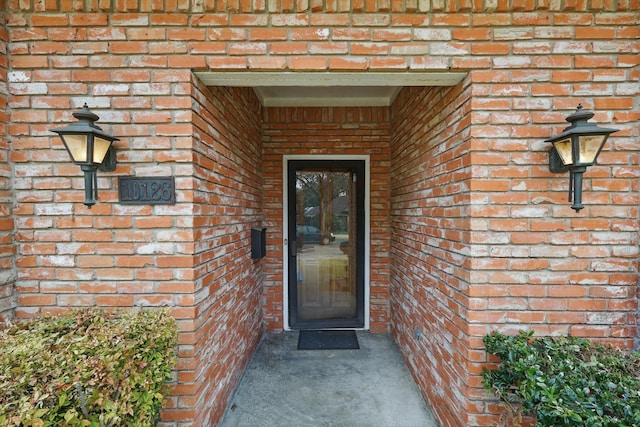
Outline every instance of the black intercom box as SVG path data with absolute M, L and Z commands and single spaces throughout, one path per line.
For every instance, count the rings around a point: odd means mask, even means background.
M 253 228 L 251 231 L 251 259 L 258 259 L 263 258 L 266 254 L 266 228 L 259 229 Z

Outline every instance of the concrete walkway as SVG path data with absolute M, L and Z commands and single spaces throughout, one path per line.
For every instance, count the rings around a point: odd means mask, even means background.
M 266 336 L 250 363 L 222 422 L 221 427 L 308 427 L 329 426 L 352 427 L 437 427 L 436 423 L 417 388 L 396 346 L 389 336 L 358 331 L 360 350 L 297 350 L 298 332 L 292 332 Z

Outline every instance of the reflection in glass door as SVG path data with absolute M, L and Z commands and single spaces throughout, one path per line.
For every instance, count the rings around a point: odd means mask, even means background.
M 299 329 L 362 327 L 364 323 L 364 265 L 364 228 L 362 222 L 364 207 L 364 161 L 289 161 L 289 196 L 289 298 L 290 326 Z

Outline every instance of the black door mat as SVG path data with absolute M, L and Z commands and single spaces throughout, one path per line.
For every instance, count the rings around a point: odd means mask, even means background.
M 299 333 L 298 345 L 297 350 L 317 350 L 360 349 L 356 333 L 354 330 L 304 330 Z

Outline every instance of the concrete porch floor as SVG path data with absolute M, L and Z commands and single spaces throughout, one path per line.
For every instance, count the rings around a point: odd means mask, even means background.
M 222 427 L 301 427 L 305 426 L 380 427 L 438 427 L 409 372 L 396 346 L 388 335 L 357 331 L 360 350 L 297 350 L 298 332 L 266 335 L 249 364 L 221 424 Z

